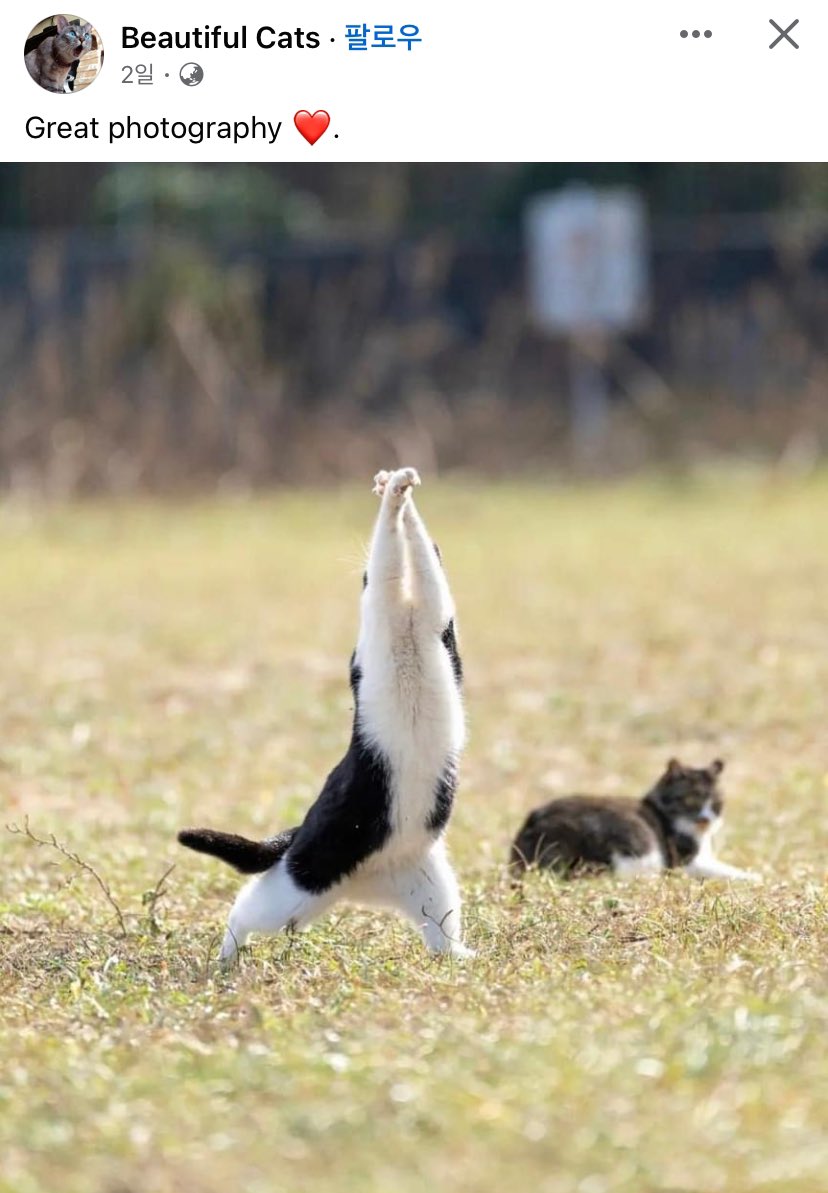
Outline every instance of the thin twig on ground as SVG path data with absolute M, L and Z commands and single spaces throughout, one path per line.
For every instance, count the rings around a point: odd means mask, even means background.
M 128 935 L 123 912 L 114 897 L 108 884 L 95 869 L 92 865 L 60 843 L 52 832 L 47 839 L 39 837 L 30 829 L 28 815 L 24 820 L 23 828 L 14 823 L 5 825 L 7 831 L 12 834 L 24 836 L 39 846 L 47 846 L 53 848 L 68 860 L 93 877 L 114 911 L 117 918 L 121 934 L 126 937 Z
M 142 900 L 147 909 L 147 918 L 153 930 L 158 932 L 159 926 L 156 916 L 156 908 L 158 903 L 167 893 L 164 885 L 166 880 L 176 867 L 176 863 L 172 863 L 162 875 L 154 887 L 145 893 Z

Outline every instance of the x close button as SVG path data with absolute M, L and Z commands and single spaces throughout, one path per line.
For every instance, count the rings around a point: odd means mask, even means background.
M 792 29 L 799 23 L 799 19 L 794 20 L 788 27 L 784 29 L 771 18 L 769 22 L 780 35 L 771 43 L 769 48 L 773 49 L 783 41 L 787 41 L 796 49 L 800 48 L 798 44 L 793 38 L 789 36 Z

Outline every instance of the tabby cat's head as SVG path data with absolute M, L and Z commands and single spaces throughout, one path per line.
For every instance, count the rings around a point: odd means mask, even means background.
M 59 60 L 68 65 L 80 58 L 83 54 L 92 49 L 93 41 L 91 24 L 77 25 L 71 24 L 65 16 L 57 15 L 56 20 L 57 33 L 54 38 L 54 51 Z
M 723 796 L 718 786 L 718 779 L 724 768 L 724 763 L 717 758 L 706 768 L 697 769 L 684 766 L 676 759 L 670 759 L 664 773 L 647 797 L 654 804 L 669 823 L 676 836 L 700 842 L 707 833 L 714 832 L 720 823 L 723 811 Z

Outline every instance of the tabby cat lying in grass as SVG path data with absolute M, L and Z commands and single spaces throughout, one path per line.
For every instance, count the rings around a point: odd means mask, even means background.
M 510 873 L 518 879 L 528 867 L 552 869 L 564 877 L 610 869 L 620 875 L 655 874 L 667 869 L 682 869 L 693 877 L 757 880 L 759 876 L 719 861 L 713 854 L 713 839 L 722 822 L 723 797 L 717 782 L 725 764 L 717 759 L 707 768 L 693 769 L 672 758 L 657 784 L 639 800 L 579 795 L 556 799 L 530 813 L 511 847 Z

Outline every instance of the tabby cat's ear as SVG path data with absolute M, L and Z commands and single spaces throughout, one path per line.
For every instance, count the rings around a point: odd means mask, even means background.
M 716 759 L 710 764 L 709 771 L 714 778 L 721 774 L 724 768 L 725 764 L 721 759 Z
M 91 23 L 87 23 L 82 26 L 80 32 L 84 35 L 92 33 L 92 27 Z
M 666 769 L 666 775 L 670 778 L 675 778 L 682 772 L 682 768 L 681 764 L 677 758 L 674 757 L 669 759 Z
M 57 15 L 55 19 L 58 33 L 63 33 L 69 26 L 69 22 L 64 15 Z

